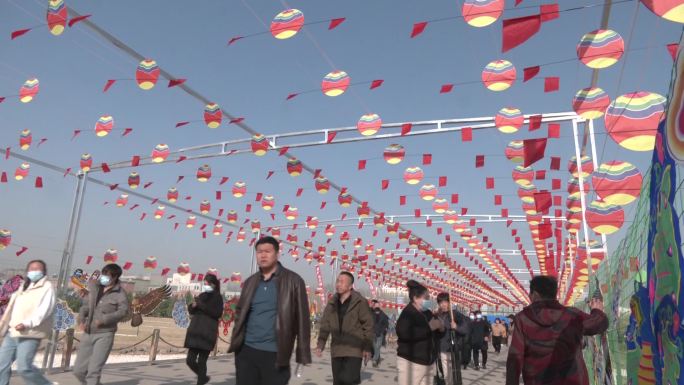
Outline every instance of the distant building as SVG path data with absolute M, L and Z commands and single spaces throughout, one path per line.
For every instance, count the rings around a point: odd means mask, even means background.
M 173 293 L 184 292 L 190 292 L 194 294 L 201 292 L 202 282 L 192 282 L 190 274 L 182 274 L 174 273 L 172 278 L 167 278 L 166 284 L 171 286 Z
M 164 285 L 165 283 L 163 277 L 159 276 L 122 276 L 120 280 L 122 288 L 127 292 L 132 293 L 147 293 L 151 291 Z

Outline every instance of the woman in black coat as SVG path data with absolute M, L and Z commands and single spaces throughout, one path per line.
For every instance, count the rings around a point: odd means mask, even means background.
M 207 360 L 210 353 L 214 348 L 217 341 L 219 320 L 223 312 L 223 299 L 220 293 L 220 283 L 215 275 L 209 274 L 204 278 L 202 292 L 188 307 L 188 311 L 192 316 L 190 324 L 187 330 L 184 346 L 189 349 L 186 362 L 188 366 L 198 377 L 197 384 L 202 385 L 208 383 L 210 379 L 207 375 Z

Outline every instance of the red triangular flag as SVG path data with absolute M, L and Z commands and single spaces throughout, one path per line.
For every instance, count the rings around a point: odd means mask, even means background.
M 299 197 L 302 195 L 303 189 L 304 188 L 298 188 L 297 193 L 296 191 L 296 196 Z
M 524 75 L 523 82 L 528 82 L 526 81 L 530 80 L 536 76 L 540 71 L 540 66 L 531 66 L 533 67 L 528 67 L 523 69 Z
M 72 170 L 71 168 L 67 168 L 64 173 L 63 176 L 64 177 L 66 177 Z
M 132 132 L 134 130 L 131 128 L 125 128 L 122 134 L 122 137 L 126 136 Z
M 381 86 L 384 82 L 384 80 L 380 79 L 376 80 L 374 80 L 371 82 L 370 89 L 372 90 Z
M 186 79 L 170 79 L 168 83 L 168 88 L 174 87 L 182 84 L 186 82 Z
M 364 170 L 366 167 L 366 160 L 359 160 L 358 163 L 358 170 Z
M 545 93 L 554 92 L 559 90 L 559 77 L 546 77 L 544 83 L 544 91 Z
M 235 42 L 243 38 L 243 36 L 238 36 L 231 38 L 228 43 L 228 46 L 232 45 Z
M 410 123 L 403 123 L 401 129 L 401 134 L 402 136 L 406 135 L 411 132 L 412 126 L 412 124 Z
M 29 29 L 24 29 L 13 31 L 11 34 L 11 39 L 14 40 L 14 39 L 23 35 L 31 31 L 30 27 Z
M 494 189 L 495 184 L 494 182 L 494 178 L 492 177 L 487 177 L 486 180 L 486 189 Z
M 132 266 L 133 265 L 132 262 L 125 262 L 124 267 L 123 265 L 123 270 L 130 270 L 130 269 Z
M 672 43 L 667 45 L 667 49 L 671 56 L 673 60 L 676 60 L 676 57 L 678 48 L 678 44 L 676 43 Z
M 109 79 L 108 81 L 107 79 L 106 85 L 104 87 L 103 92 L 107 92 L 114 84 L 117 81 L 114 79 Z
M 177 178 L 177 182 L 175 183 L 180 183 L 184 178 L 184 176 L 178 176 Z
M 544 4 L 540 6 L 540 14 L 542 23 L 559 18 L 559 4 L 555 3 L 553 4 Z
M 290 100 L 294 98 L 300 94 L 296 93 L 290 93 L 292 94 L 288 94 L 288 97 L 287 95 L 286 100 Z
M 274 171 L 268 171 L 268 173 L 266 179 L 267 180 L 274 175 Z
M 283 147 L 279 150 L 279 156 L 283 156 L 284 155 L 289 151 L 289 147 L 287 146 Z
M 329 25 L 328 30 L 332 30 L 341 24 L 347 19 L 345 18 L 333 18 L 332 20 L 331 18 Z
M 337 134 L 337 132 L 336 131 L 332 131 L 327 133 L 327 138 L 326 143 L 329 144 L 334 140 Z
M 107 163 L 102 163 L 101 166 L 103 172 L 105 173 L 109 173 L 111 171 Z
M 541 24 L 541 19 L 540 15 L 533 15 L 529 16 L 503 20 L 502 39 L 502 52 L 506 52 L 520 45 L 539 32 Z
M 20 250 L 15 253 L 15 254 L 17 257 L 21 255 L 29 249 L 27 247 L 22 246 Z
M 546 138 L 541 138 L 539 139 L 528 139 L 523 141 L 524 159 L 523 166 L 528 167 L 544 157 L 547 140 Z
M 73 135 L 71 139 L 73 141 L 79 134 L 80 136 L 81 130 L 74 130 Z
M 461 138 L 462 142 L 471 142 L 473 137 L 472 128 L 470 127 L 466 127 L 461 129 Z
M 420 22 L 414 24 L 413 27 L 410 38 L 413 38 L 423 33 L 428 23 L 429 22 Z
M 219 185 L 222 185 L 226 183 L 229 179 L 229 177 L 222 177 L 219 183 Z
M 187 125 L 191 122 L 188 121 L 184 121 L 176 123 L 175 127 L 177 128 L 180 127 Z
M 131 164 L 132 167 L 138 167 L 140 163 L 140 156 L 136 156 L 138 155 L 132 157 Z
M 83 15 L 81 16 L 75 17 L 69 20 L 68 25 L 70 27 L 74 27 L 72 26 L 79 22 L 80 22 L 92 16 L 89 14 L 85 15 Z
M 389 186 L 389 180 L 385 180 L 387 179 L 383 180 L 382 179 L 381 186 L 382 190 L 386 190 Z
M 440 94 L 448 93 L 452 91 L 454 86 L 453 84 L 443 84 L 440 89 Z

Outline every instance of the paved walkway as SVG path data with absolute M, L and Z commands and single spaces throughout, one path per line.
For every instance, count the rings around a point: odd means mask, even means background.
M 162 361 L 152 366 L 145 363 L 108 365 L 105 370 L 102 380 L 102 385 L 194 385 L 196 380 L 183 361 Z M 501 385 L 505 383 L 505 363 L 507 351 L 504 346 L 501 355 L 496 355 L 490 347 L 488 366 L 486 370 L 475 371 L 469 368 L 463 372 L 464 385 Z M 378 368 L 367 367 L 362 370 L 362 385 L 384 385 L 397 383 L 395 355 L 387 351 L 384 355 L 385 359 Z M 315 363 L 305 368 L 300 379 L 293 375 L 289 385 L 307 385 L 332 384 L 329 356 L 321 359 L 316 359 Z M 233 355 L 218 357 L 209 361 L 209 373 L 212 378 L 210 385 L 235 385 L 235 375 Z M 64 385 L 78 384 L 72 374 L 68 372 L 50 375 L 50 379 Z M 13 377 L 9 385 L 18 385 L 23 384 L 21 379 Z

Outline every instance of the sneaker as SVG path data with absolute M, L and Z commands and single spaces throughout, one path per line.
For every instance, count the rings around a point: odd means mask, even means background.
M 209 375 L 208 377 L 207 375 L 204 379 L 200 380 L 198 380 L 198 385 L 204 385 L 208 383 L 209 383 L 210 379 Z

